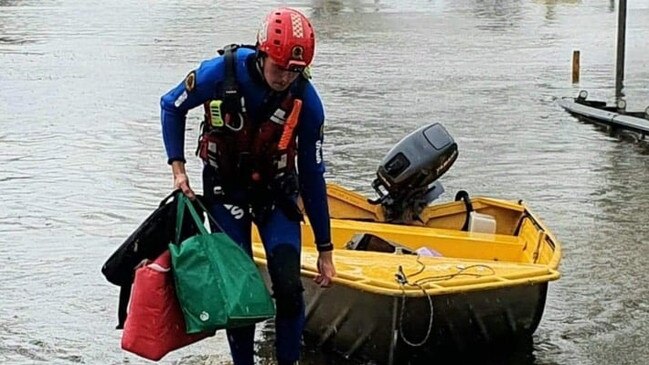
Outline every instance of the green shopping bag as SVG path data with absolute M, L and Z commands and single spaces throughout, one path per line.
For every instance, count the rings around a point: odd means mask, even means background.
M 177 240 L 184 214 L 187 209 L 199 228 L 200 233 L 185 240 L 178 245 L 171 243 L 169 247 L 177 295 L 186 323 L 186 332 L 190 334 L 248 325 L 265 320 L 274 316 L 275 312 L 273 301 L 254 262 L 243 249 L 224 233 L 208 233 L 202 220 L 190 200 L 181 193 L 178 198 L 177 227 Z M 218 225 L 199 201 L 200 205 L 214 223 Z

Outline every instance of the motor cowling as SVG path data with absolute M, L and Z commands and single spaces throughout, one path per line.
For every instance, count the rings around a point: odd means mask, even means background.
M 426 206 L 440 195 L 444 190 L 438 179 L 450 168 L 457 158 L 458 154 L 458 147 L 454 140 L 443 126 L 439 123 L 432 123 L 416 130 L 405 137 L 392 148 L 380 163 L 377 172 L 377 177 L 371 185 L 378 194 L 380 198 L 369 201 L 374 204 L 381 204 L 384 209 L 386 220 L 390 222 L 405 223 L 418 219 L 421 212 Z

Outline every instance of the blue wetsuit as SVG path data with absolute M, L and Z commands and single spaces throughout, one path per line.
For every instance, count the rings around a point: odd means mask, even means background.
M 265 249 L 277 307 L 276 330 L 276 346 L 278 362 L 290 364 L 299 358 L 300 340 L 305 318 L 301 284 L 299 276 L 301 239 L 299 222 L 289 219 L 280 208 L 274 208 L 266 221 L 257 224 Z M 320 97 L 311 83 L 307 83 L 301 97 L 303 104 L 297 129 L 297 166 L 299 174 L 299 192 L 303 200 L 306 213 L 312 226 L 318 251 L 332 250 L 325 180 L 323 176 L 325 169 L 322 152 L 324 111 Z M 161 98 L 163 138 L 169 162 L 184 161 L 184 136 L 187 110 L 221 97 L 225 71 L 224 56 L 205 61 L 195 70 L 194 83 L 182 82 Z M 255 121 L 265 118 L 267 100 L 277 96 L 260 77 L 254 62 L 255 50 L 240 48 L 235 52 L 236 76 L 239 91 L 244 98 L 249 119 Z M 225 231 L 248 252 L 251 253 L 251 217 L 240 207 L 229 204 L 214 203 L 210 209 Z M 254 326 L 228 330 L 228 337 L 235 365 L 253 365 L 253 348 Z M 204 174 L 204 188 L 206 197 L 214 186 L 206 176 L 207 172 L 213 174 L 211 167 L 206 164 Z M 229 192 L 239 199 L 245 196 L 245 190 Z M 297 80 L 290 88 L 297 88 Z M 225 175 L 215 179 L 228 179 Z

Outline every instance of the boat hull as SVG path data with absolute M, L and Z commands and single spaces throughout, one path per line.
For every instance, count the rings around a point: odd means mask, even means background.
M 304 277 L 302 282 L 305 289 L 306 315 L 305 339 L 310 344 L 337 352 L 344 358 L 367 360 L 386 365 L 425 362 L 441 356 L 466 356 L 490 352 L 495 348 L 510 348 L 523 341 L 529 340 L 540 322 L 544 309 L 548 284 L 544 283 L 434 296 L 429 296 L 432 303 L 432 325 L 429 332 L 431 308 L 428 296 L 405 297 L 385 295 L 359 290 L 342 285 L 336 285 L 323 290 L 309 278 Z M 269 278 L 266 273 L 265 279 L 269 285 Z
M 644 113 L 636 112 L 620 112 L 614 107 L 608 107 L 605 102 L 581 100 L 577 98 L 572 98 L 564 97 L 558 101 L 558 104 L 567 111 L 581 120 L 591 123 L 607 127 L 630 131 L 644 136 L 649 134 L 649 120 L 646 119 Z

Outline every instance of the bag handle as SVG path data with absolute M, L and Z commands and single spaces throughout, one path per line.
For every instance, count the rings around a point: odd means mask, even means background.
M 199 206 L 206 214 L 208 218 L 221 232 L 225 233 L 225 231 L 222 227 L 216 220 L 205 206 L 202 201 L 198 198 L 196 200 Z
M 174 240 L 174 244 L 180 244 L 180 239 L 184 217 L 184 213 L 185 211 L 184 206 L 185 202 L 181 198 L 183 195 L 182 191 L 176 193 L 175 200 L 177 200 L 176 209 L 176 220 Z
M 193 220 L 199 230 L 201 234 L 209 234 L 206 229 L 202 220 L 194 208 L 192 202 L 181 192 L 179 192 L 176 197 L 178 201 L 177 206 L 176 224 L 175 235 L 175 241 L 178 245 L 180 242 L 181 233 L 184 219 L 185 210 L 189 210 Z
M 159 207 L 162 207 L 168 203 L 171 198 L 176 196 L 177 193 L 183 191 L 180 189 L 176 189 L 168 195 L 163 199 L 161 201 L 159 204 Z
M 192 201 L 181 192 L 179 192 L 176 199 L 178 198 L 176 226 L 176 243 L 180 243 L 180 239 L 182 227 L 182 223 L 184 219 L 184 213 L 187 208 L 190 213 L 201 234 L 209 234 L 206 229 L 203 222 L 195 208 Z M 212 215 L 199 198 L 194 201 L 196 201 L 201 209 L 206 213 L 208 218 L 221 232 L 225 233 L 225 231 Z

